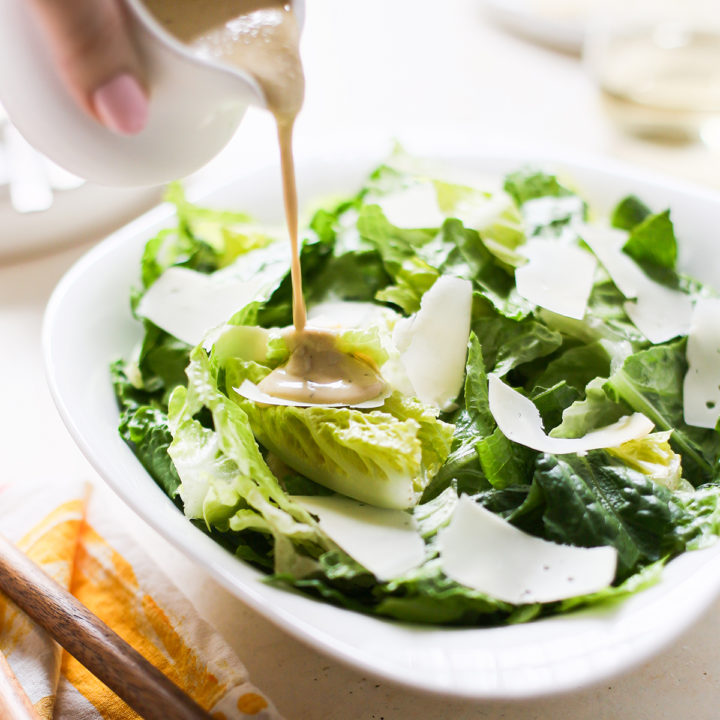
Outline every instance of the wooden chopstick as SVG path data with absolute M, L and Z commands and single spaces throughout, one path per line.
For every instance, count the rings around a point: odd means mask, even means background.
M 212 720 L 209 714 L 63 588 L 5 538 L 0 535 L 0 589 L 22 610 L 93 674 L 104 683 L 146 720 Z
M 42 720 L 14 674 L 4 655 L 0 652 L 0 717 L 6 720 Z

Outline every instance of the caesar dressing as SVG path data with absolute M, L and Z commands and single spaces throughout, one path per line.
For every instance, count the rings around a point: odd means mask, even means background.
M 299 28 L 290 4 L 274 0 L 145 0 L 145 4 L 156 19 L 166 30 L 191 47 L 202 57 L 236 66 L 246 72 L 257 82 L 276 121 L 280 154 L 285 214 L 291 245 L 291 275 L 293 295 L 293 320 L 295 331 L 292 337 L 292 355 L 287 365 L 274 371 L 263 382 L 263 390 L 273 396 L 305 402 L 357 403 L 377 397 L 386 387 L 374 369 L 364 361 L 336 350 L 334 335 L 317 329 L 306 329 L 307 316 L 302 287 L 298 234 L 298 207 L 292 144 L 293 125 L 304 98 L 304 79 L 299 52 Z
M 345 405 L 354 405 L 379 396 L 385 391 L 385 384 L 376 371 L 367 361 L 337 350 L 335 336 L 328 331 L 308 328 L 301 332 L 296 331 L 287 338 L 292 352 L 288 363 L 268 374 L 258 386 L 260 390 L 272 396 L 301 402 L 322 403 L 341 403 Z

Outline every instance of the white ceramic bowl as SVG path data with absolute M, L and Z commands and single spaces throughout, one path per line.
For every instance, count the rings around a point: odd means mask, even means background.
M 59 284 L 48 307 L 44 331 L 45 360 L 51 388 L 61 414 L 78 445 L 116 493 L 161 534 L 210 572 L 222 585 L 286 631 L 342 662 L 410 687 L 449 695 L 476 698 L 517 698 L 544 695 L 593 683 L 629 668 L 671 642 L 707 608 L 720 590 L 720 546 L 681 556 L 666 568 L 662 582 L 615 607 L 581 612 L 517 626 L 487 629 L 413 626 L 358 614 L 261 583 L 262 574 L 235 558 L 190 524 L 154 483 L 116 432 L 118 416 L 108 374 L 109 361 L 127 354 L 141 332 L 129 314 L 129 287 L 137 282 L 139 261 L 144 242 L 159 228 L 171 221 L 171 208 L 162 205 L 108 238 L 80 261 Z M 716 229 L 720 221 L 720 196 L 598 161 L 548 159 L 534 158 L 572 178 L 594 207 L 605 211 L 626 193 L 634 192 L 655 208 L 671 207 L 682 243 L 682 267 L 720 286 Z M 385 145 L 364 144 L 356 139 L 298 159 L 299 177 L 305 199 L 357 189 L 369 169 L 382 159 Z M 247 210 L 263 219 L 280 221 L 279 176 L 275 169 L 265 168 L 239 178 L 233 184 L 207 192 L 207 200 L 213 204 Z M 479 148 L 467 143 L 434 151 L 437 156 L 466 169 L 501 175 L 533 158 Z M 427 151 L 428 146 L 409 146 L 410 150 Z

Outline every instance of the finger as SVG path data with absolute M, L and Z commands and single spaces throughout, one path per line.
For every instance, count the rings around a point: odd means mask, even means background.
M 83 109 L 114 131 L 127 134 L 139 132 L 147 122 L 148 106 L 147 92 L 143 86 L 143 74 L 139 57 L 131 39 L 124 10 L 119 0 L 30 0 L 39 20 L 59 70 L 69 90 Z

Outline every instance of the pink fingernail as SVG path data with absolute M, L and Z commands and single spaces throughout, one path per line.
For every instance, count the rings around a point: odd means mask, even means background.
M 137 134 L 146 126 L 149 106 L 147 96 L 138 81 L 131 74 L 125 73 L 117 76 L 96 90 L 91 97 L 96 112 L 102 123 L 115 132 L 122 134 Z

